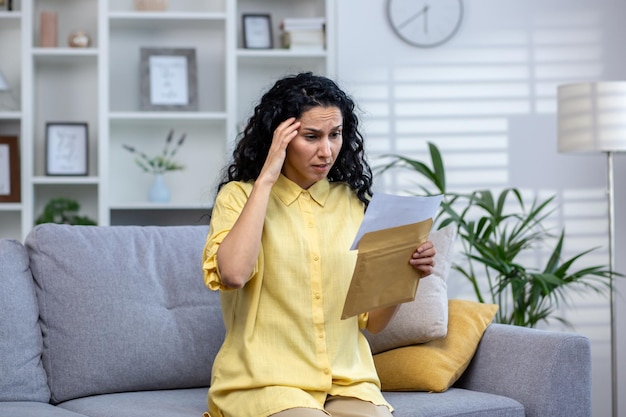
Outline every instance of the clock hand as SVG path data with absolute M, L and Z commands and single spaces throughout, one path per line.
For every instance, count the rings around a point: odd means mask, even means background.
M 427 5 L 425 6 L 424 7 L 424 31 L 427 35 L 428 33 L 428 18 L 429 6 Z
M 427 13 L 428 9 L 428 6 L 426 5 L 417 13 L 411 16 L 403 22 L 396 27 L 399 29 L 401 29 L 423 14 Z

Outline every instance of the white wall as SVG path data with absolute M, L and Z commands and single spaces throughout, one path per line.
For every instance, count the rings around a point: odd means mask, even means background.
M 363 119 L 372 164 L 382 161 L 379 155 L 398 152 L 416 158 L 427 158 L 427 141 L 435 142 L 443 153 L 450 189 L 459 190 L 513 186 L 521 189 L 529 196 L 557 196 L 558 210 L 550 220 L 556 228 L 566 226 L 566 251 L 570 255 L 591 247 L 600 246 L 586 261 L 592 264 L 608 264 L 606 177 L 606 159 L 604 155 L 582 155 L 558 154 L 556 146 L 556 86 L 568 82 L 626 79 L 626 57 L 622 51 L 626 30 L 622 24 L 626 11 L 626 1 L 616 0 L 465 0 L 465 19 L 457 36 L 447 44 L 434 49 L 420 49 L 406 45 L 394 36 L 387 23 L 384 0 L 339 0 L 337 7 L 337 79 L 355 98 L 364 112 Z M 608 299 L 588 294 L 573 294 L 569 308 L 561 308 L 561 313 L 573 323 L 576 331 L 588 336 L 592 342 L 593 416 L 611 416 L 609 318 Z M 619 154 L 616 159 L 617 271 L 626 271 L 626 228 L 626 158 Z M 626 279 L 617 285 L 623 295 L 617 298 L 619 350 L 626 351 Z M 399 176 L 378 179 L 377 190 L 403 192 L 413 185 L 411 178 Z M 466 283 L 458 277 L 451 277 L 450 297 L 472 297 Z M 618 358 L 621 392 L 626 389 L 626 354 Z M 626 416 L 626 398 L 621 398 L 619 416 Z M 568 330 L 552 323 L 549 329 Z

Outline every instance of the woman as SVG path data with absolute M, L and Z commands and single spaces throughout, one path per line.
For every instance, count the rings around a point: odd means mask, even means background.
M 282 78 L 261 98 L 237 145 L 216 198 L 203 257 L 204 282 L 210 289 L 220 290 L 226 338 L 215 360 L 208 402 L 211 417 L 389 416 L 392 407 L 383 399 L 368 343 L 359 328 L 365 328 L 374 333 L 384 329 L 398 306 L 381 309 L 344 320 L 340 318 L 356 260 L 356 253 L 349 249 L 362 220 L 371 193 L 372 175 L 366 160 L 353 102 L 331 79 L 307 73 Z M 409 262 L 425 276 L 431 273 L 435 248 L 427 241 L 417 249 Z

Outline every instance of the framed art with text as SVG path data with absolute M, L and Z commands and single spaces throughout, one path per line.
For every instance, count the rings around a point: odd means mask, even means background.
M 20 169 L 19 144 L 18 137 L 8 137 L 0 136 L 0 203 L 17 202 L 21 202 L 21 193 L 20 188 L 21 184 Z
M 273 46 L 273 42 L 271 20 L 271 16 L 268 14 L 242 14 L 243 38 L 243 42 L 244 48 L 251 49 L 271 49 Z
M 189 111 L 198 110 L 196 50 L 192 48 L 140 48 L 140 77 L 141 95 L 140 106 L 141 110 L 164 111 L 174 111 L 178 110 Z
M 87 123 L 81 122 L 48 122 L 46 125 L 46 175 L 53 176 L 84 176 L 88 175 L 88 128 Z

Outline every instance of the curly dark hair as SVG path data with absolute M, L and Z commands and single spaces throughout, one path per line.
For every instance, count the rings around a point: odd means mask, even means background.
M 287 76 L 277 81 L 261 98 L 238 141 L 232 155 L 232 162 L 226 168 L 218 188 L 231 181 L 255 181 L 259 175 L 269 151 L 274 131 L 280 123 L 291 117 L 299 118 L 306 111 L 317 106 L 340 108 L 343 119 L 343 127 L 342 132 L 343 144 L 335 163 L 327 176 L 330 182 L 345 182 L 357 195 L 359 199 L 367 205 L 372 194 L 371 190 L 373 178 L 371 169 L 365 157 L 363 138 L 358 128 L 359 120 L 355 113 L 355 102 L 329 78 L 306 72 L 294 75 Z

